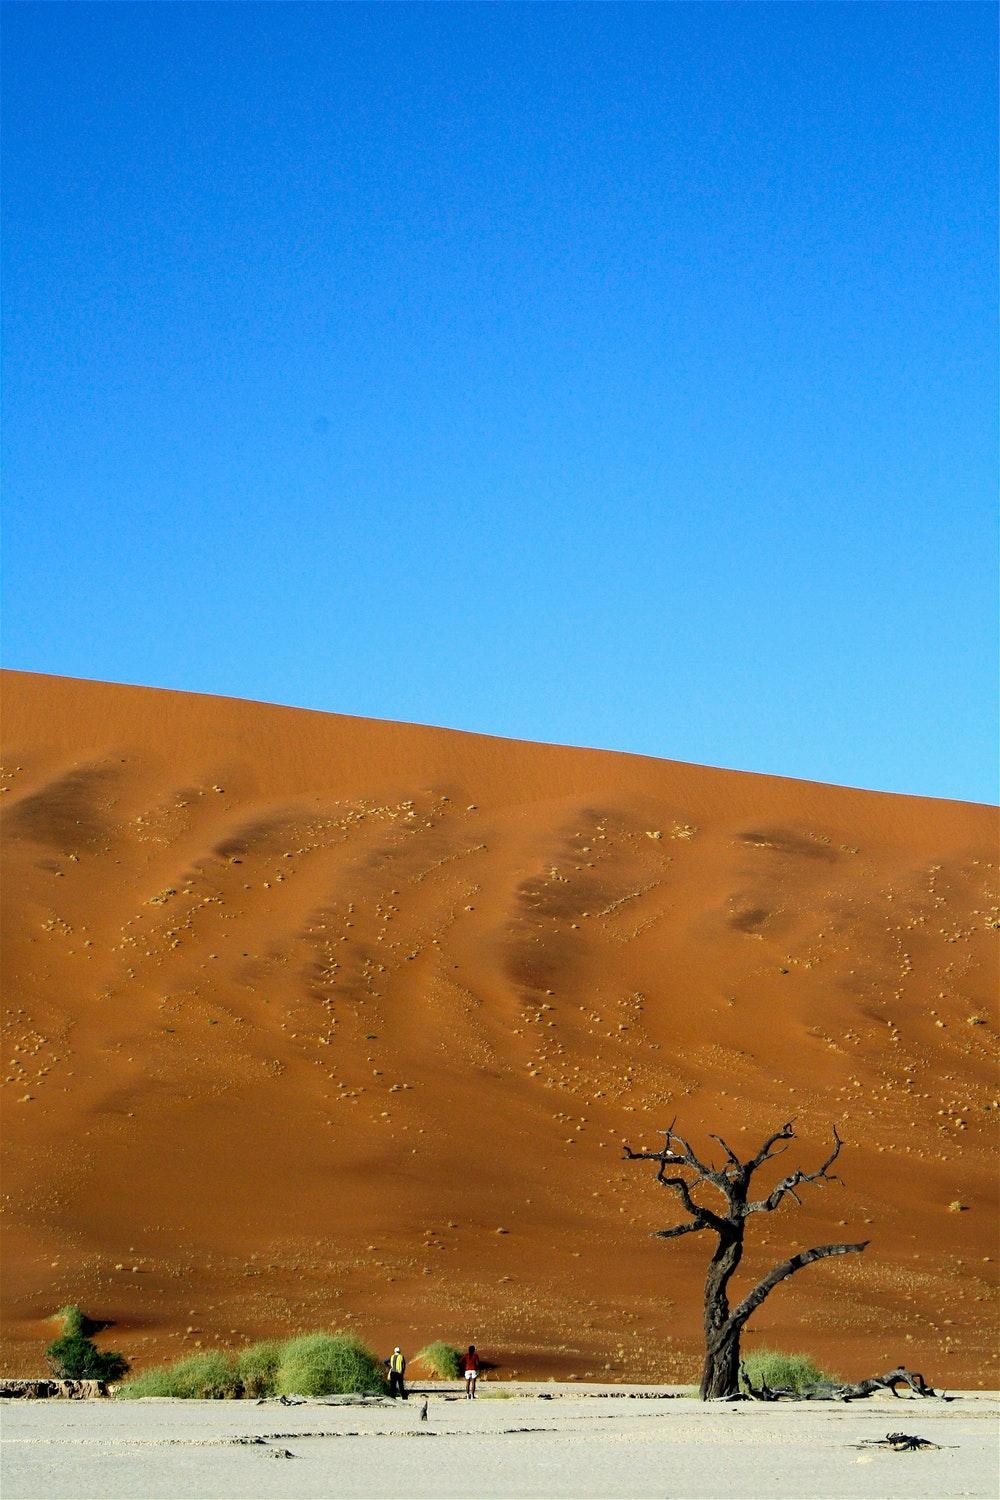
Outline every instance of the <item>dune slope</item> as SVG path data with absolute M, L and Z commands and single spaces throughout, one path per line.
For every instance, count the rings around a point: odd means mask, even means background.
M 696 1234 L 668 1244 L 649 1238 L 678 1215 L 648 1166 L 621 1161 L 621 1141 L 650 1146 L 670 1121 L 708 1153 L 717 1132 L 743 1153 L 792 1115 L 800 1136 L 781 1166 L 822 1161 L 835 1120 L 844 1139 L 839 1184 L 805 1190 L 803 1207 L 756 1219 L 741 1285 L 791 1249 L 870 1237 L 867 1253 L 806 1269 L 761 1308 L 747 1341 L 807 1349 L 847 1376 L 881 1372 L 903 1359 L 943 1386 L 995 1384 L 997 822 L 991 809 L 163 691 L 4 673 L 4 1246 L 2 1371 L 36 1372 L 51 1310 L 70 1300 L 115 1326 L 107 1339 L 138 1363 L 311 1326 L 355 1327 L 379 1348 L 475 1340 L 507 1375 L 674 1380 L 696 1372 L 706 1243 Z

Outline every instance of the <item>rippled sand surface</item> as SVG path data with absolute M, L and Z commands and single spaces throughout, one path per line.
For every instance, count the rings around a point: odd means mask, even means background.
M 858 1380 L 906 1362 L 936 1386 L 996 1387 L 996 1131 L 997 817 L 988 807 L 878 794 L 590 750 L 532 744 L 193 695 L 10 673 L 3 674 L 4 1130 L 3 1374 L 42 1374 L 51 1313 L 70 1301 L 110 1328 L 98 1338 L 141 1368 L 196 1351 L 316 1328 L 356 1328 L 383 1358 L 398 1342 L 410 1356 L 433 1339 L 476 1344 L 505 1378 L 684 1381 L 697 1377 L 706 1236 L 659 1242 L 649 1236 L 679 1216 L 648 1165 L 622 1162 L 621 1142 L 652 1147 L 672 1120 L 703 1154 L 722 1160 L 713 1132 L 747 1155 L 793 1115 L 799 1137 L 768 1179 L 824 1160 L 835 1121 L 844 1140 L 837 1184 L 811 1188 L 750 1228 L 740 1288 L 796 1248 L 870 1239 L 866 1253 L 812 1266 L 780 1288 L 751 1323 L 747 1341 L 806 1350 L 837 1374 Z

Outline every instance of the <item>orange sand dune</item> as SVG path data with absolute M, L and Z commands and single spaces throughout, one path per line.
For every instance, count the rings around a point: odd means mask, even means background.
M 809 1350 L 847 1376 L 881 1372 L 903 1359 L 940 1385 L 994 1384 L 996 1201 L 991 1156 L 996 1116 L 996 820 L 987 807 L 869 793 L 623 755 L 533 744 L 163 691 L 6 673 L 3 829 L 6 959 L 4 1372 L 38 1371 L 48 1312 L 71 1300 L 116 1325 L 108 1340 L 140 1365 L 206 1346 L 324 1326 L 355 1327 L 379 1349 L 472 1339 L 509 1374 L 672 1380 L 696 1373 L 706 1242 L 649 1238 L 677 1215 L 647 1166 L 623 1163 L 620 1142 L 651 1145 L 670 1120 L 708 1152 L 710 1131 L 749 1151 L 790 1114 L 798 1118 L 800 1162 L 819 1164 L 834 1120 L 843 1134 L 842 1185 L 806 1190 L 805 1208 L 755 1220 L 751 1274 L 798 1245 L 871 1237 L 866 1254 L 805 1269 L 762 1308 L 747 1340 Z

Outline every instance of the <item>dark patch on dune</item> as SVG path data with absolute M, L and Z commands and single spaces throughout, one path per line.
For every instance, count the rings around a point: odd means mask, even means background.
M 517 887 L 516 898 L 521 913 L 527 918 L 574 919 L 584 910 L 600 903 L 597 883 L 592 880 L 572 880 L 552 881 L 540 876 L 527 878 Z
M 810 836 L 804 836 L 785 829 L 770 829 L 757 831 L 748 831 L 739 835 L 739 840 L 752 847 L 764 849 L 784 855 L 797 856 L 829 862 L 836 862 L 838 855 L 830 845 Z
M 623 832 L 627 826 L 626 816 L 622 809 L 611 806 L 602 807 L 592 806 L 585 806 L 580 808 L 578 818 L 584 825 L 589 825 L 596 830 L 604 830 L 613 825 L 613 832 Z
M 512 982 L 529 990 L 546 990 L 556 987 L 561 979 L 566 979 L 567 967 L 564 952 L 536 946 L 529 941 L 517 942 L 507 948 L 504 958 L 504 970 Z
M 297 814 L 290 812 L 259 817 L 245 823 L 214 846 L 212 853 L 220 858 L 230 858 L 258 853 L 282 851 L 295 824 Z
M 748 905 L 739 907 L 730 913 L 727 919 L 728 925 L 735 930 L 747 933 L 756 933 L 766 926 L 772 914 L 769 909 L 758 905 Z
M 255 989 L 272 981 L 276 971 L 287 963 L 287 957 L 278 949 L 270 948 L 266 954 L 260 957 L 251 957 L 242 962 L 234 968 L 233 978 L 239 984 Z
M 403 881 L 421 880 L 438 866 L 467 847 L 467 837 L 436 822 L 427 827 L 428 813 L 423 809 L 418 809 L 414 817 L 402 817 L 393 821 L 387 829 L 380 827 L 377 839 L 360 857 L 356 867 L 359 878 L 371 877 Z
M 108 818 L 100 800 L 117 779 L 118 772 L 103 766 L 89 766 L 71 771 L 21 799 L 4 815 L 3 824 L 6 837 L 26 839 L 60 851 L 94 846 L 108 834 Z

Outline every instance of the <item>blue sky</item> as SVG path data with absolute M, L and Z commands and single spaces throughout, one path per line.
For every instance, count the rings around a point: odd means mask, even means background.
M 4 5 L 6 98 L 4 651 L 9 667 L 245 697 L 928 795 L 993 801 L 997 750 L 996 293 L 996 7 L 988 4 L 13 4 Z

